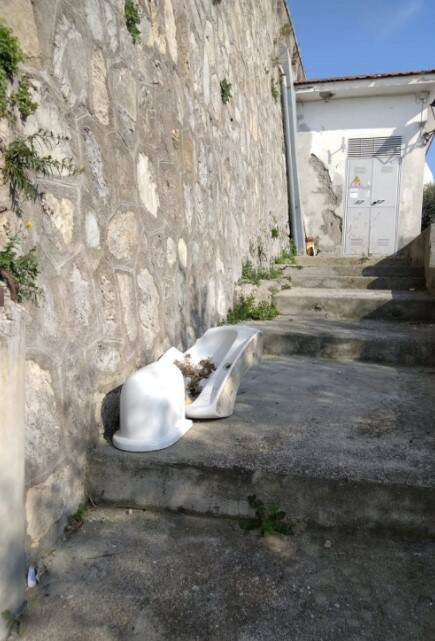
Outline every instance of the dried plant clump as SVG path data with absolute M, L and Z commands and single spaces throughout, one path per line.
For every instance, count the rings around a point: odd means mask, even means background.
M 180 369 L 185 379 L 186 390 L 187 394 L 185 403 L 190 404 L 198 397 L 202 390 L 201 382 L 209 378 L 212 373 L 216 370 L 216 366 L 211 362 L 209 358 L 202 359 L 197 365 L 192 362 L 191 355 L 187 354 L 184 362 L 179 361 L 175 361 L 175 365 Z

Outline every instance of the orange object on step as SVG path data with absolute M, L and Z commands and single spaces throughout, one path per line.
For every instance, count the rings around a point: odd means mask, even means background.
M 312 256 L 316 255 L 315 254 L 315 252 L 314 239 L 310 237 L 308 238 L 306 238 L 306 251 L 307 255 Z

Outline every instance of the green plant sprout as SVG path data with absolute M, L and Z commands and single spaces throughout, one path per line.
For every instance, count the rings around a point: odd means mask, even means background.
M 59 136 L 45 130 L 40 130 L 29 136 L 19 136 L 6 146 L 0 141 L 0 150 L 4 156 L 4 165 L 1 171 L 4 183 L 8 185 L 12 210 L 20 217 L 22 214 L 22 202 L 27 200 L 33 202 L 39 201 L 44 211 L 50 213 L 44 200 L 44 193 L 39 188 L 34 177 L 46 177 L 56 174 L 60 176 L 74 176 L 81 172 L 74 164 L 73 160 L 69 158 L 58 160 L 49 153 L 45 155 L 40 155 L 44 149 L 48 151 L 54 146 L 68 139 L 67 137 Z
M 232 84 L 225 78 L 220 82 L 221 96 L 221 97 L 223 104 L 228 104 L 232 98 L 233 97 L 232 92 Z
M 249 506 L 255 511 L 255 516 L 250 518 L 245 518 L 241 520 L 240 525 L 242 529 L 246 532 L 257 530 L 262 537 L 276 533 L 282 534 L 287 536 L 293 534 L 292 526 L 285 521 L 286 513 L 282 510 L 278 501 L 274 501 L 268 504 L 266 504 L 254 495 L 252 495 L 247 498 Z
M 271 267 L 267 270 L 261 269 L 256 269 L 253 265 L 251 261 L 247 260 L 242 266 L 242 272 L 241 277 L 239 282 L 251 283 L 257 285 L 259 284 L 261 280 L 272 280 L 281 277 L 281 271 L 275 268 Z
M 274 259 L 275 264 L 284 265 L 296 265 L 297 251 L 294 242 L 290 239 L 289 249 L 284 249 L 279 256 Z
M 16 235 L 9 238 L 4 249 L 0 251 L 0 279 L 6 283 L 11 293 L 11 299 L 19 303 L 25 300 L 30 300 L 36 304 L 43 291 L 36 285 L 39 272 L 36 254 L 36 247 L 24 254 L 20 255 L 18 250 L 20 242 L 20 236 Z
M 24 625 L 21 619 L 21 615 L 14 615 L 11 611 L 7 609 L 1 613 L 3 619 L 10 633 L 15 632 L 21 639 L 24 635 Z
M 65 528 L 65 532 L 69 532 L 69 533 L 77 531 L 83 526 L 84 522 L 84 518 L 90 508 L 90 504 L 86 502 L 78 507 L 77 511 L 68 518 L 68 522 Z
M 141 32 L 138 27 L 141 21 L 140 14 L 138 6 L 134 0 L 125 0 L 124 11 L 127 29 L 131 36 L 134 45 L 139 41 Z
M 279 84 L 273 77 L 271 80 L 271 93 L 273 98 L 275 102 L 278 102 L 278 100 L 280 96 L 280 89 Z
M 0 117 L 7 116 L 10 109 L 10 103 L 8 97 L 8 85 L 13 83 L 16 74 L 20 63 L 24 61 L 25 57 L 18 40 L 10 29 L 0 22 Z
M 236 324 L 243 321 L 250 320 L 272 320 L 279 314 L 278 310 L 274 302 L 260 301 L 257 305 L 253 295 L 246 297 L 241 297 L 239 301 L 233 308 L 229 310 L 226 321 L 229 324 Z
M 30 91 L 33 88 L 27 76 L 24 76 L 20 81 L 16 92 L 11 95 L 11 104 L 17 107 L 23 122 L 33 113 L 37 110 L 38 104 L 33 101 Z

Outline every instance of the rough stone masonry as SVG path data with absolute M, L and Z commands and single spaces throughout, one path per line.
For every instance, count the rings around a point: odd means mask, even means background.
M 29 307 L 26 359 L 26 408 L 27 544 L 31 555 L 50 543 L 83 498 L 87 448 L 101 426 L 101 406 L 131 371 L 157 358 L 169 345 L 186 346 L 201 332 L 226 316 L 244 259 L 268 261 L 288 243 L 288 212 L 281 104 L 272 97 L 271 78 L 278 80 L 277 57 L 282 46 L 289 46 L 297 79 L 303 74 L 294 37 L 283 0 L 222 0 L 141 0 L 140 42 L 135 46 L 125 24 L 124 0 L 0 0 L 0 16 L 18 37 L 28 57 L 24 67 L 31 79 L 40 108 L 25 123 L 24 132 L 31 133 L 41 127 L 70 137 L 55 150 L 59 157 L 71 157 L 84 170 L 80 176 L 43 181 L 51 216 L 30 205 L 24 214 L 34 222 L 28 243 L 37 247 L 44 297 L 38 309 Z M 221 100 L 220 83 L 225 78 L 232 84 L 233 99 L 225 106 Z M 2 216 L 2 224 L 14 225 L 13 215 Z M 279 238 L 272 238 L 271 227 L 279 228 Z

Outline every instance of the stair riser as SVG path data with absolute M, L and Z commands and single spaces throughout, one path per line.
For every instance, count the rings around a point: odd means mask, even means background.
M 297 256 L 296 258 L 297 264 L 309 267 L 332 267 L 344 265 L 345 266 L 352 265 L 356 266 L 385 267 L 399 267 L 405 269 L 410 267 L 410 263 L 405 258 L 389 257 L 378 257 L 372 256 L 368 257 L 354 256 L 336 256 L 320 255 L 315 257 L 305 256 Z
M 314 301 L 312 297 L 297 296 L 289 298 L 279 294 L 276 297 L 276 303 L 280 314 L 287 315 L 319 312 L 319 319 L 326 314 L 332 319 L 364 319 L 368 318 L 401 321 L 435 321 L 435 306 L 433 301 L 390 301 L 384 302 L 376 300 L 365 300 L 349 298 L 322 298 Z
M 422 269 L 416 268 L 406 268 L 390 266 L 381 267 L 377 266 L 371 267 L 367 267 L 355 265 L 340 265 L 333 267 L 285 267 L 284 273 L 291 276 L 295 274 L 304 275 L 311 277 L 335 277 L 339 276 L 360 277 L 383 278 L 393 277 L 396 278 L 424 278 L 424 273 Z
M 394 531 L 435 535 L 435 519 L 433 513 L 435 489 L 388 486 L 365 482 L 351 482 L 328 479 L 314 479 L 271 473 L 258 473 L 252 470 L 238 469 L 199 469 L 189 465 L 147 465 L 142 459 L 126 456 L 125 465 L 112 470 L 104 460 L 91 459 L 88 493 L 95 502 L 149 509 L 183 510 L 200 514 L 235 517 L 251 515 L 246 498 L 253 494 L 267 500 L 278 500 L 291 519 L 307 521 L 325 527 L 368 528 L 384 528 Z
M 421 278 L 397 277 L 368 277 L 346 276 L 341 277 L 333 276 L 310 276 L 303 270 L 299 273 L 292 274 L 291 279 L 292 285 L 296 287 L 334 289 L 356 289 L 365 290 L 369 289 L 382 290 L 425 290 L 425 281 Z
M 284 356 L 298 355 L 312 357 L 327 358 L 338 361 L 355 361 L 394 365 L 421 366 L 435 366 L 435 344 L 427 344 L 404 340 L 395 342 L 378 340 L 343 338 L 328 336 L 306 336 L 287 334 L 274 334 L 270 335 L 266 333 L 264 337 L 264 353 L 269 355 Z

